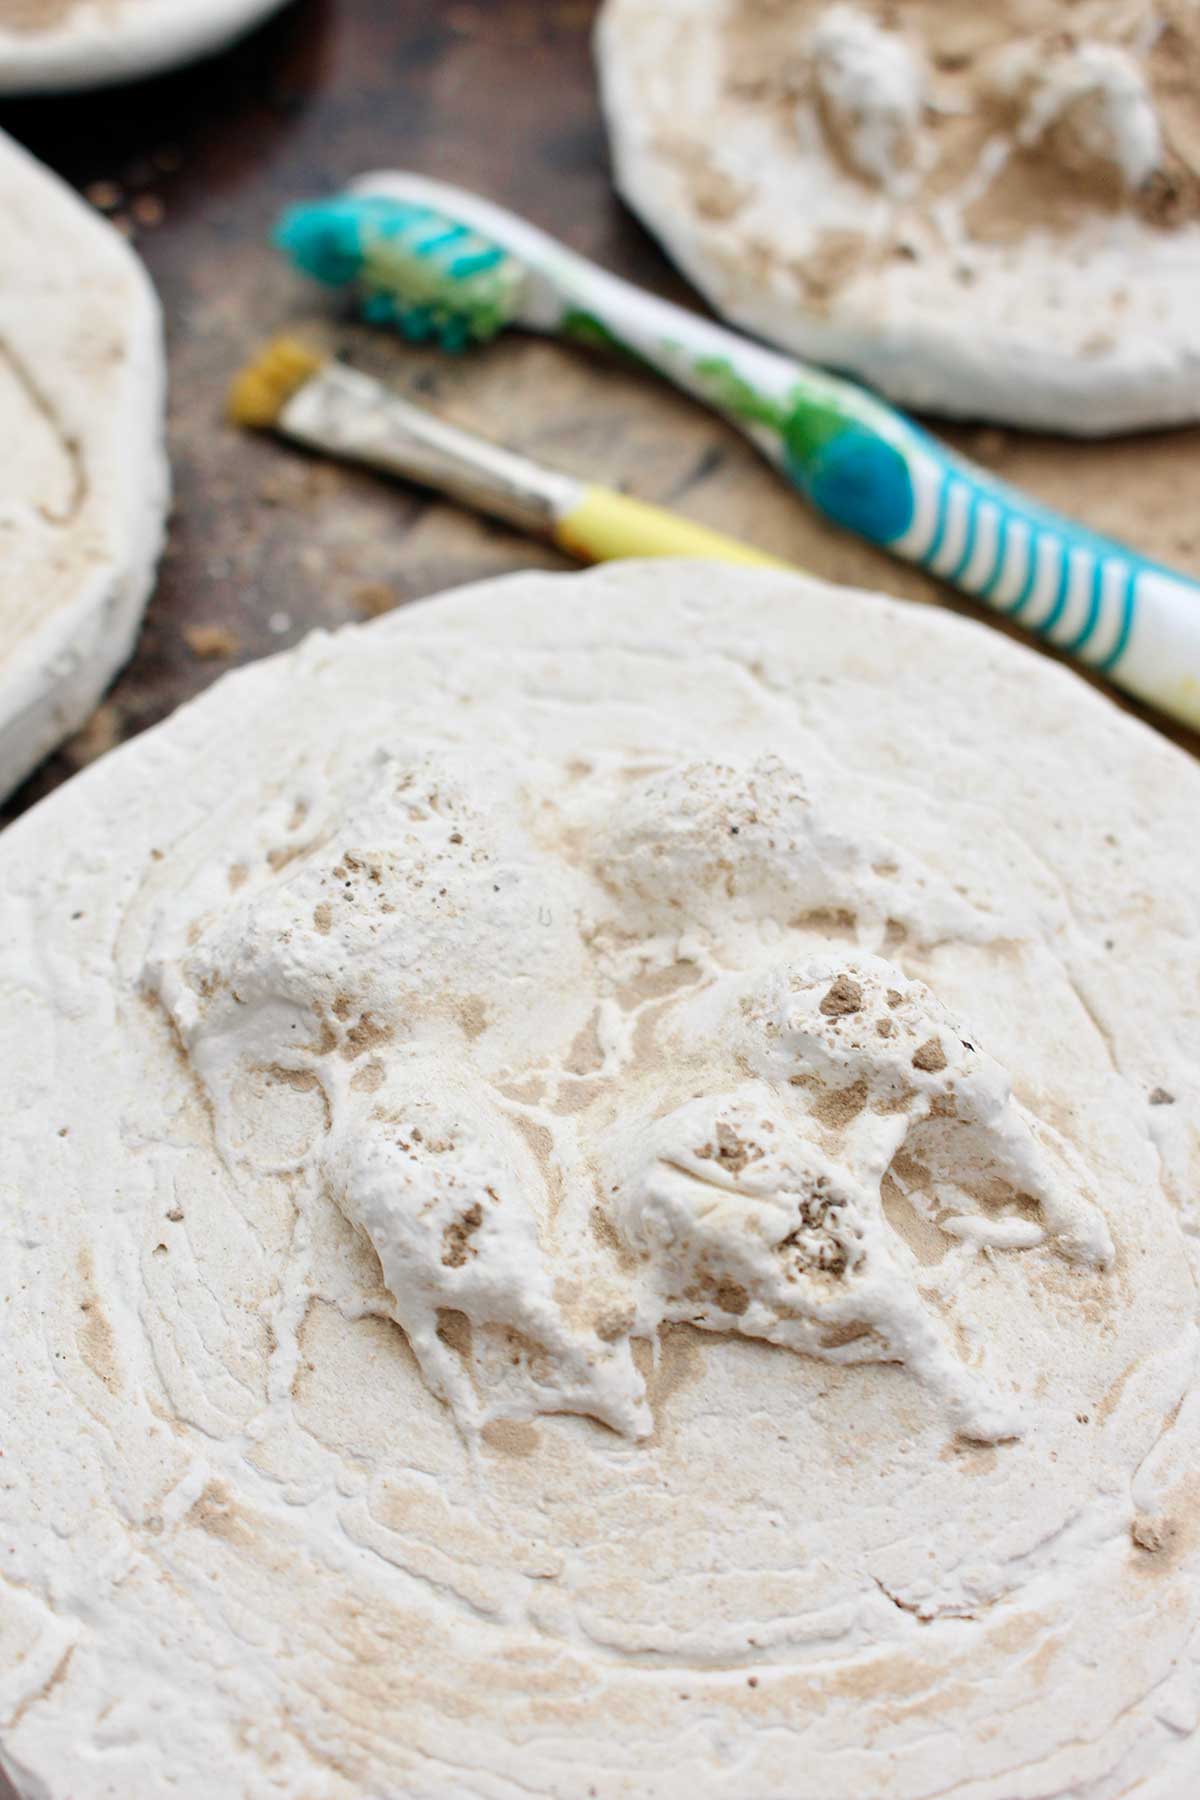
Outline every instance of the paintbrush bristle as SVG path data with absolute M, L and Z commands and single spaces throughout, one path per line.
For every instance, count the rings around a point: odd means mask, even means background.
M 247 427 L 268 428 L 274 426 L 291 396 L 320 370 L 326 359 L 301 340 L 288 336 L 279 336 L 240 372 L 231 385 L 228 400 L 228 414 L 233 422 Z

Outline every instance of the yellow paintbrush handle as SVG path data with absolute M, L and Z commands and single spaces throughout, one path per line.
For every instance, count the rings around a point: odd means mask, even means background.
M 560 519 L 554 535 L 561 547 L 584 561 L 663 556 L 708 558 L 721 561 L 783 568 L 794 566 L 738 541 L 707 529 L 684 517 L 597 486 L 587 486 L 580 501 Z

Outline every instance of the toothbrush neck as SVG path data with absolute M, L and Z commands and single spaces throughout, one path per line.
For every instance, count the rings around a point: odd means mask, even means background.
M 809 374 L 788 358 L 751 341 L 689 309 L 652 294 L 574 255 L 554 276 L 562 308 L 559 327 L 565 334 L 623 351 L 668 376 L 679 385 L 711 402 L 711 383 L 702 370 L 720 364 L 736 372 L 740 379 L 772 401 L 784 401 L 794 391 L 798 379 Z

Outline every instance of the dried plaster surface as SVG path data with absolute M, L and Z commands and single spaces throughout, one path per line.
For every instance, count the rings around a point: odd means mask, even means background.
M 1067 678 L 973 629 L 814 584 L 685 566 L 520 579 L 464 593 L 245 671 L 9 831 L 4 848 L 3 1048 L 23 1052 L 6 1123 L 3 1370 L 17 1480 L 0 1498 L 7 1670 L 0 1701 L 10 1771 L 51 1794 L 69 1721 L 78 1791 L 150 1794 L 215 1770 L 244 1793 L 717 1794 L 967 1796 L 1173 1794 L 1195 1773 L 1197 1407 L 1193 1251 L 1197 1097 L 1191 767 Z

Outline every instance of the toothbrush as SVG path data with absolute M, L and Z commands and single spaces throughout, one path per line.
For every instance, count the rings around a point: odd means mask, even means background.
M 291 337 L 273 341 L 238 374 L 230 389 L 227 412 L 236 424 L 276 431 L 308 448 L 328 451 L 442 491 L 482 511 L 557 542 L 565 551 L 587 562 L 623 557 L 684 556 L 781 568 L 789 564 L 668 511 L 541 466 L 459 428 L 402 399 L 371 378 Z
M 1056 514 L 949 450 L 897 410 L 860 387 L 773 351 L 617 278 L 500 207 L 448 184 L 411 174 L 374 174 L 333 200 L 291 208 L 278 227 L 277 243 L 303 271 L 332 286 L 357 286 L 367 320 L 397 328 L 410 338 L 462 350 L 513 326 L 618 348 L 730 418 L 822 515 L 957 587 L 1135 695 L 1191 725 L 1200 727 L 1200 584 Z

